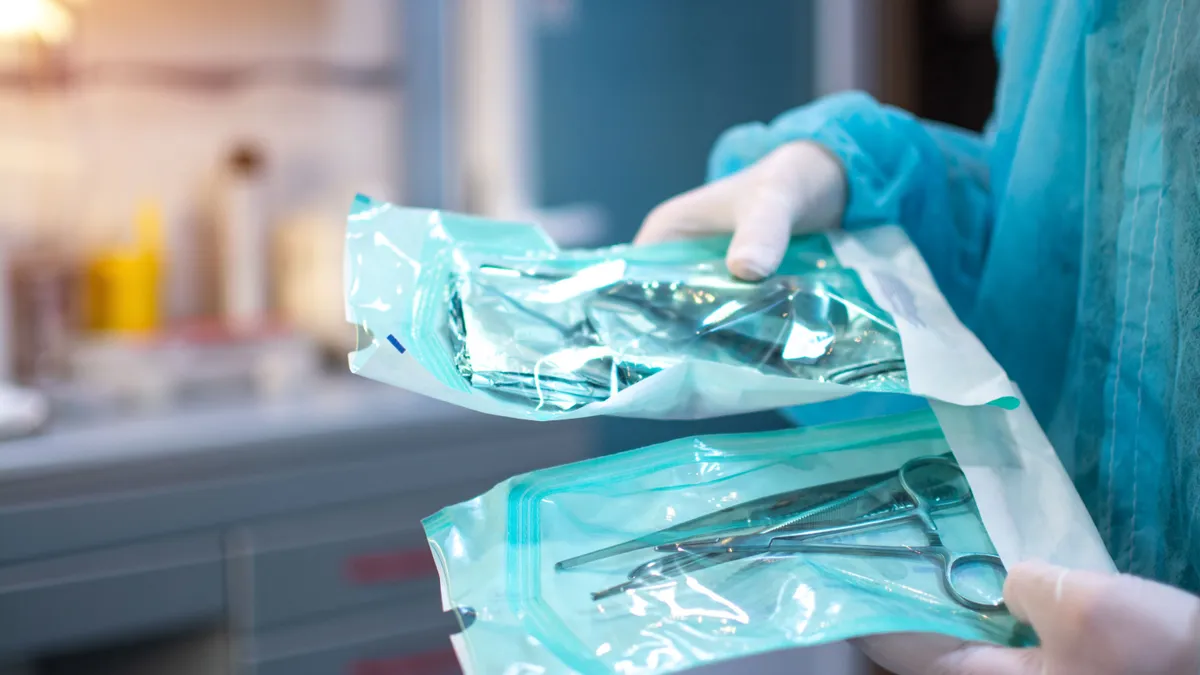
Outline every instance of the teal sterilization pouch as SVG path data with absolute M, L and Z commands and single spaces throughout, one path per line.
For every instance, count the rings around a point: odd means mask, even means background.
M 609 673 L 665 673 L 756 653 L 886 632 L 937 632 L 969 640 L 1021 646 L 1033 638 L 1002 608 L 1003 563 L 984 520 L 999 522 L 1005 556 L 1011 560 L 1034 556 L 1068 566 L 1110 570 L 1112 564 L 1060 467 L 1033 442 L 1028 450 L 1011 445 L 976 464 L 971 451 L 962 465 L 951 440 L 975 444 L 975 433 L 1018 442 L 1031 416 L 1013 420 L 940 404 L 933 410 L 851 423 L 767 433 L 690 438 L 514 477 L 474 500 L 449 507 L 423 522 L 441 577 L 445 610 L 458 613 L 464 630 L 452 639 L 466 672 Z M 1003 464 L 1008 486 L 983 496 L 983 516 L 970 486 L 988 481 Z M 938 417 L 949 419 L 953 433 L 944 433 Z M 1054 516 L 1038 517 L 1039 508 L 1054 508 Z
M 722 263 L 727 240 L 680 242 L 655 246 L 562 251 L 535 225 L 501 222 L 446 212 L 401 208 L 359 197 L 349 218 L 346 243 L 346 297 L 348 318 L 368 340 L 349 359 L 356 373 L 482 412 L 532 419 L 559 419 L 603 414 L 659 418 L 699 418 L 778 408 L 836 398 L 860 391 L 914 394 L 964 405 L 980 405 L 1013 396 L 1004 372 L 949 309 L 912 244 L 899 228 L 803 236 L 793 240 L 778 274 L 757 284 L 733 280 Z

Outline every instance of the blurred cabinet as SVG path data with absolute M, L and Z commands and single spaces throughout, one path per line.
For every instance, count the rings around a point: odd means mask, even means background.
M 221 618 L 225 610 L 224 568 L 219 534 L 215 532 L 154 540 L 132 545 L 109 547 L 72 555 L 39 559 L 0 568 L 0 663 L 32 654 L 52 653 L 61 649 L 111 640 L 122 642 L 129 636 L 188 628 Z
M 461 672 L 447 636 L 457 631 L 456 621 L 448 616 L 431 618 L 425 607 L 396 603 L 380 610 L 333 617 L 264 633 L 255 638 L 252 657 L 239 660 L 237 673 L 247 675 L 455 675 Z
M 660 201 L 704 182 L 707 154 L 720 133 L 734 124 L 769 120 L 813 97 L 813 3 L 809 0 L 758 0 L 749 3 L 720 0 L 533 0 L 530 19 L 535 30 L 531 117 L 536 120 L 536 195 L 542 204 L 552 206 L 579 202 L 599 204 L 608 225 L 605 238 L 612 243 L 628 242 L 649 210 Z
M 0 666 L 22 667 L 30 675 L 133 675 L 167 673 L 189 675 L 447 675 L 458 672 L 448 637 L 459 629 L 455 617 L 442 611 L 438 576 L 419 521 L 444 506 L 475 497 L 509 476 L 589 457 L 594 433 L 589 423 L 533 424 L 475 414 L 372 386 L 360 396 L 345 398 L 166 419 L 156 426 L 104 424 L 87 433 L 56 433 L 0 445 L 8 457 L 62 455 L 61 465 L 41 465 L 36 475 L 21 477 L 0 461 Z M 108 451 L 130 453 L 124 461 L 100 461 Z
M 231 600 L 241 625 L 255 630 L 380 602 L 401 605 L 420 605 L 423 609 L 440 611 L 437 573 L 418 519 L 439 509 L 433 494 L 423 493 L 424 500 L 405 499 L 358 505 L 329 512 L 240 528 L 230 533 L 229 579 L 239 598 Z

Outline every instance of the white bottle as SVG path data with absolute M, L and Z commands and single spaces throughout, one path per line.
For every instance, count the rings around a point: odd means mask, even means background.
M 279 223 L 275 231 L 274 249 L 276 301 L 275 308 L 290 327 L 298 329 L 312 337 L 323 347 L 331 351 L 345 353 L 354 350 L 356 341 L 354 328 L 345 321 L 344 299 L 342 295 L 342 249 L 344 237 L 339 221 L 339 213 L 333 209 L 314 209 L 295 213 Z
M 249 146 L 238 146 L 230 157 L 223 194 L 224 207 L 219 226 L 219 246 L 221 302 L 222 314 L 228 326 L 236 330 L 252 330 L 261 324 L 266 315 L 268 266 L 265 228 L 266 218 L 263 200 L 263 159 L 258 150 Z

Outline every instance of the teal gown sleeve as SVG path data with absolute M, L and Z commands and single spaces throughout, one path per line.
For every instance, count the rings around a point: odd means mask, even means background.
M 927 261 L 943 293 L 960 316 L 968 316 L 973 305 L 987 249 L 992 218 L 988 162 L 990 143 L 978 134 L 918 119 L 903 110 L 881 104 L 860 91 L 833 95 L 783 114 L 769 124 L 753 123 L 735 127 L 722 134 L 710 155 L 708 174 L 711 181 L 746 168 L 780 145 L 799 140 L 815 141 L 834 154 L 846 170 L 849 196 L 843 224 L 846 228 L 891 222 L 904 227 Z

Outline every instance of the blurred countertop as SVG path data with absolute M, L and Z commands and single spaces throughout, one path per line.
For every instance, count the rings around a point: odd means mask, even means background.
M 184 407 L 119 414 L 81 414 L 77 412 L 57 410 L 46 429 L 35 435 L 0 442 L 0 483 L 154 459 L 159 460 L 250 445 L 281 443 L 307 436 L 370 432 L 412 425 L 460 424 L 472 418 L 479 421 L 485 417 L 432 399 L 353 376 L 343 375 L 327 377 L 310 391 L 274 400 L 248 398 L 200 403 Z

